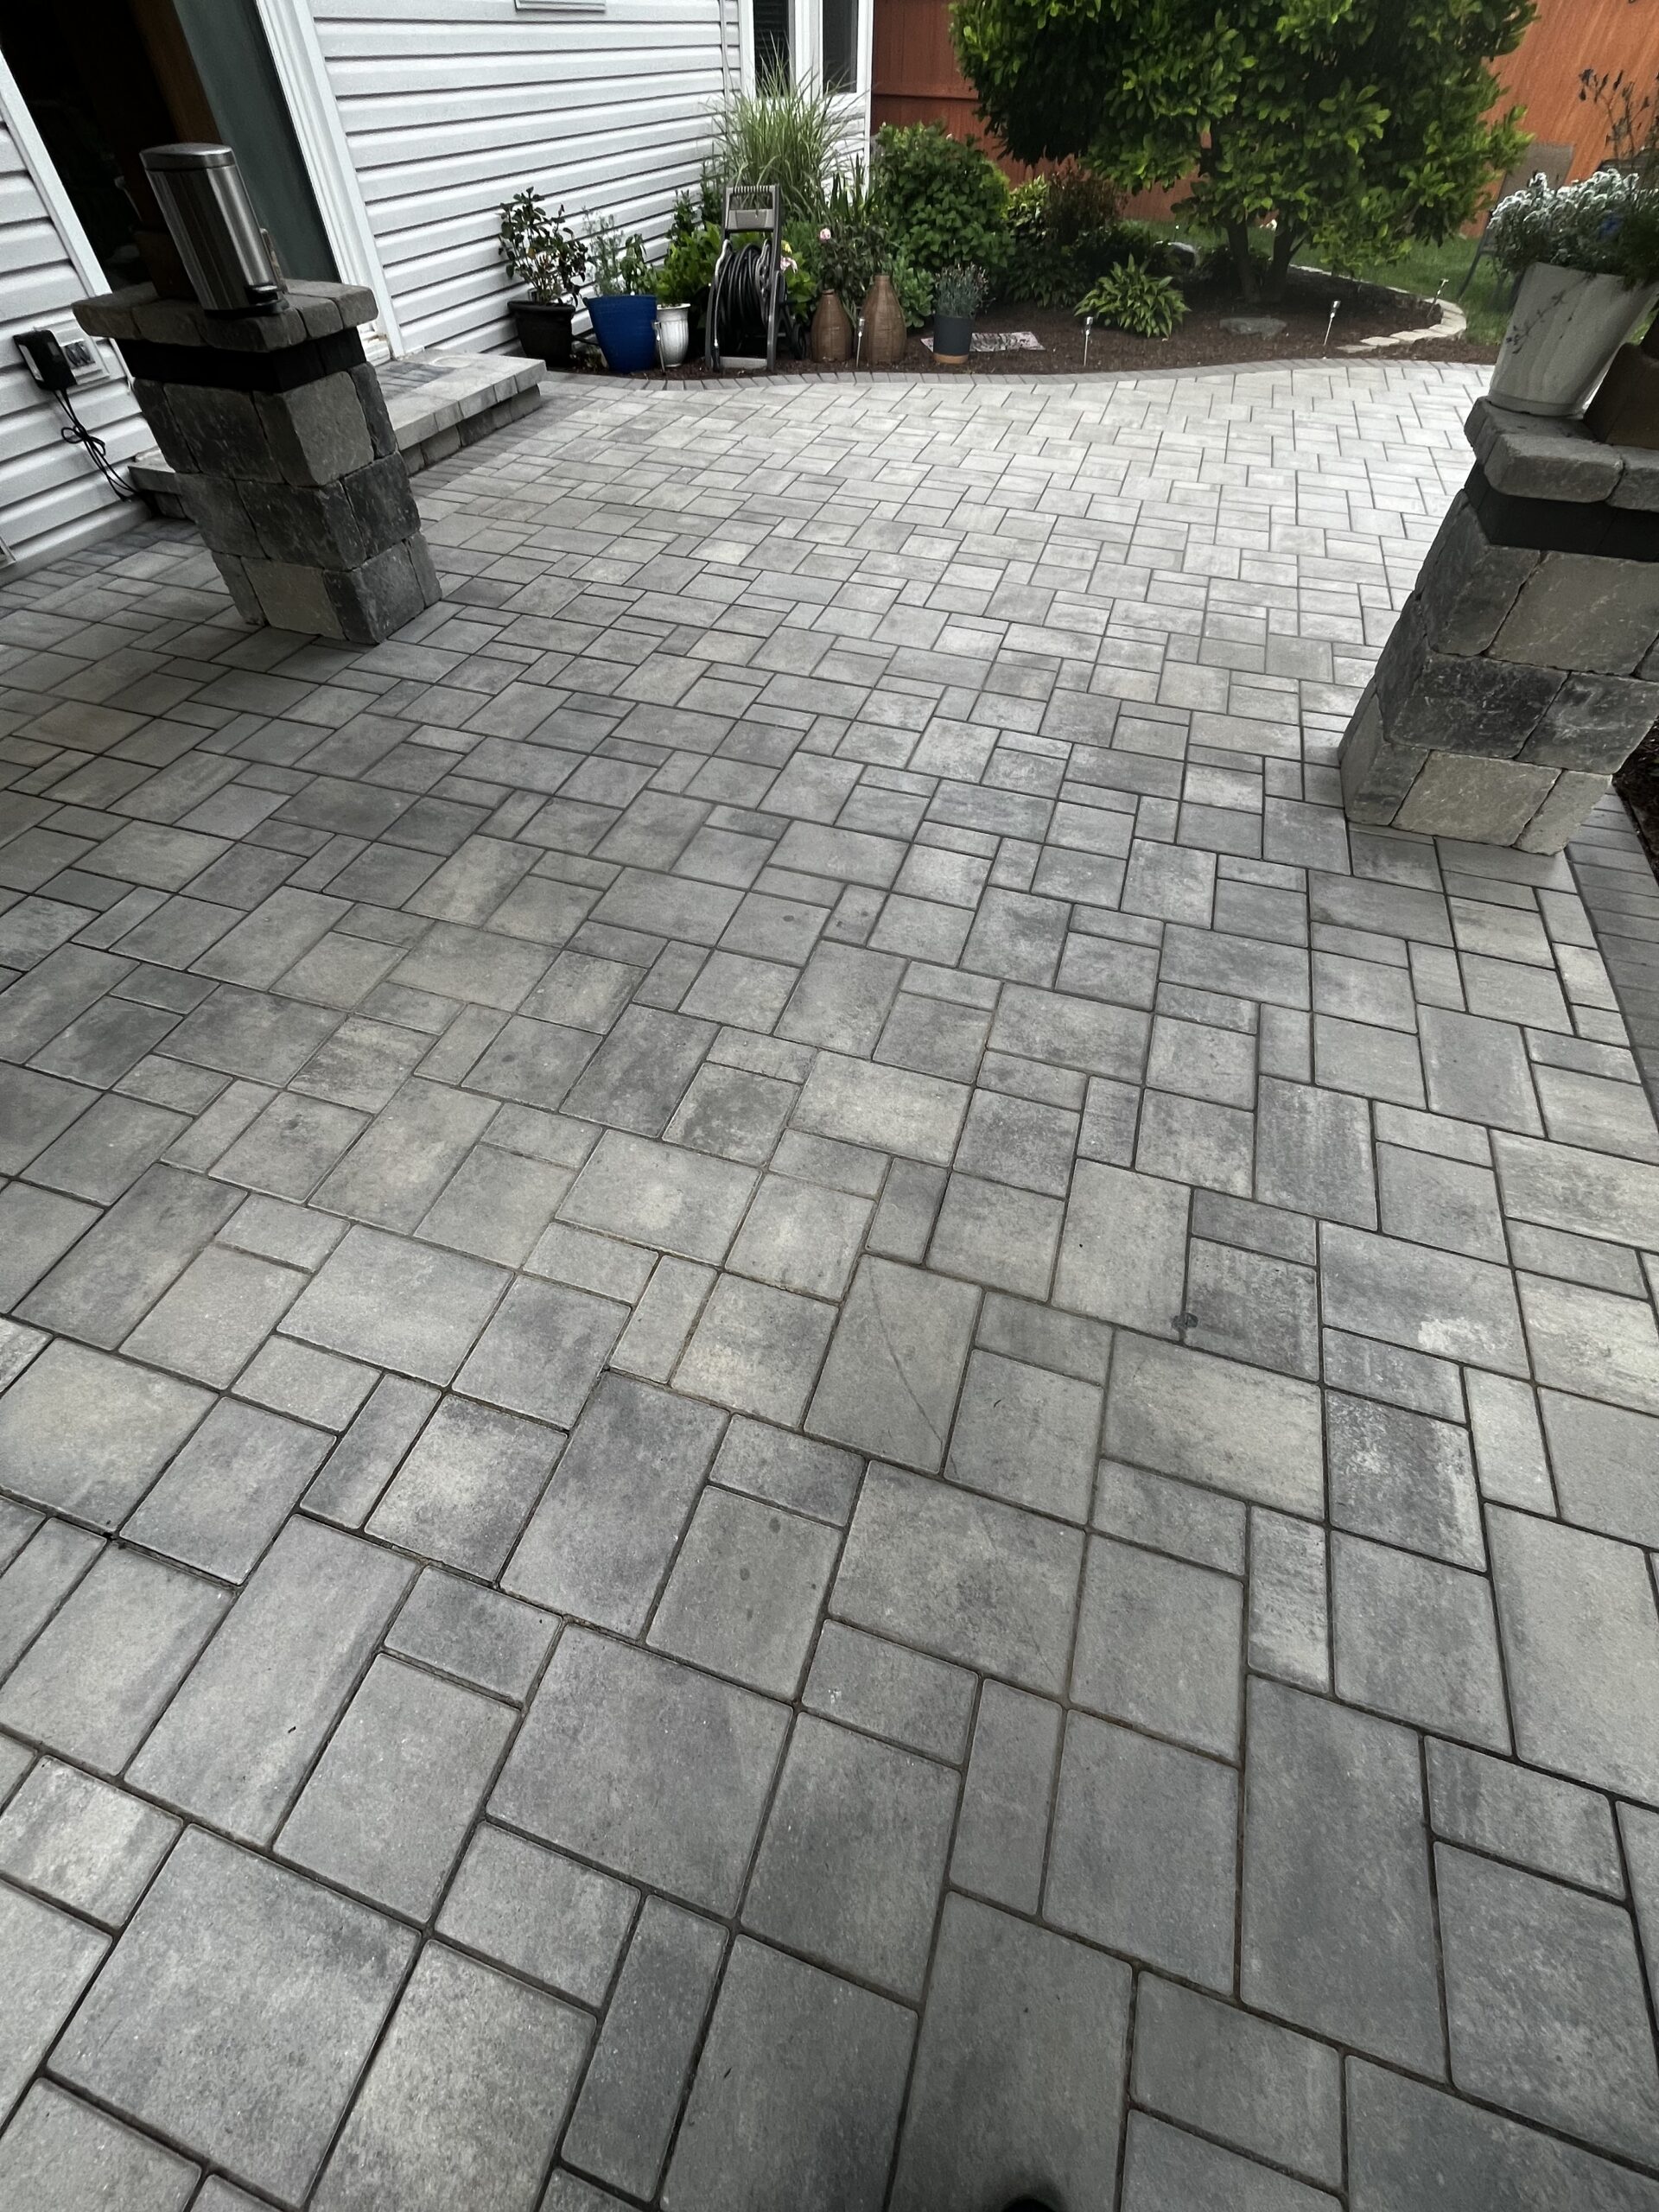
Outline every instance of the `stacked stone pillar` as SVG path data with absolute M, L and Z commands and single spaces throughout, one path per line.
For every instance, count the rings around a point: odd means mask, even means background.
M 133 376 L 135 394 L 163 456 L 177 474 L 177 493 L 211 550 L 238 610 L 248 622 L 353 642 L 376 643 L 438 600 L 439 589 L 384 397 L 357 331 L 376 314 L 374 294 L 360 287 L 293 283 L 286 306 L 271 315 L 211 315 L 194 302 L 159 298 L 148 285 L 77 303 L 81 327 L 116 343 Z
M 1350 819 L 1544 854 L 1560 850 L 1585 819 L 1618 769 L 1659 720 L 1659 453 L 1598 444 L 1579 425 L 1504 413 L 1483 398 L 1466 424 L 1477 465 L 1447 515 L 1342 742 L 1338 763 Z

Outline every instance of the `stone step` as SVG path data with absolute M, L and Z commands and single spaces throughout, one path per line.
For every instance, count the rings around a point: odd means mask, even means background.
M 378 372 L 404 461 L 411 475 L 538 407 L 544 398 L 541 380 L 546 372 L 541 361 L 510 354 L 479 355 L 448 353 L 409 354 L 379 365 Z M 174 472 L 157 449 L 151 448 L 138 455 L 130 466 L 131 480 L 158 512 L 184 518 Z

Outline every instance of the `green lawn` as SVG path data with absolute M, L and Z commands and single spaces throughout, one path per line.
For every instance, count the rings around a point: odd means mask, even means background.
M 1454 299 L 1474 253 L 1474 240 L 1459 236 L 1440 245 L 1416 244 L 1397 261 L 1362 265 L 1351 273 L 1362 279 L 1424 295 Z M 1467 317 L 1470 338 L 1478 343 L 1499 343 L 1508 321 L 1510 283 L 1488 259 L 1482 261 L 1459 303 Z M 1213 237 L 1179 221 L 1169 220 L 1153 226 L 1166 235 L 1204 247 L 1214 243 Z

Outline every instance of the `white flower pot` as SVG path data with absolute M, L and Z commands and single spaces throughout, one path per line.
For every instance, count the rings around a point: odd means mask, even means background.
M 671 306 L 658 305 L 657 334 L 662 363 L 666 367 L 677 366 L 684 362 L 690 346 L 690 308 L 685 305 Z
M 1577 414 L 1586 403 L 1618 349 L 1659 295 L 1659 286 L 1628 288 L 1619 276 L 1535 263 L 1524 273 L 1489 389 L 1491 400 L 1501 406 L 1541 416 L 1563 416 Z

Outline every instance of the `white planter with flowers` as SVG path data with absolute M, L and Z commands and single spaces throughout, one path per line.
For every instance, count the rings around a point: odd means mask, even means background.
M 1540 176 L 1498 205 L 1487 234 L 1492 258 L 1522 280 L 1489 391 L 1495 404 L 1519 411 L 1556 417 L 1574 416 L 1587 404 L 1618 349 L 1659 297 L 1659 190 L 1624 172 L 1608 171 L 1553 189 Z

